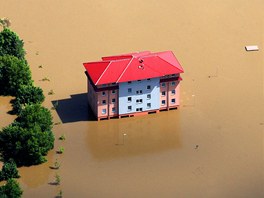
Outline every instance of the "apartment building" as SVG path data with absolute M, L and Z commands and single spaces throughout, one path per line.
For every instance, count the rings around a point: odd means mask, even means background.
M 130 117 L 144 114 L 155 113 L 164 110 L 176 109 L 179 105 L 180 83 L 181 79 L 180 74 L 184 72 L 180 64 L 174 55 L 172 51 L 153 53 L 149 51 L 118 55 L 114 56 L 102 57 L 102 60 L 94 62 L 88 62 L 83 64 L 86 70 L 88 86 L 88 101 L 91 108 L 98 120 L 119 117 Z

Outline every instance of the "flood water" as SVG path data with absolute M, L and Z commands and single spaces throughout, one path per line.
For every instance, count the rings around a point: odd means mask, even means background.
M 0 0 L 0 9 L 1 17 L 9 17 L 12 22 L 11 28 L 18 33 L 24 41 L 35 84 L 42 87 L 46 95 L 45 107 L 51 108 L 53 103 L 58 101 L 59 105 L 57 111 L 53 111 L 54 122 L 63 122 L 53 127 L 56 138 L 65 133 L 66 141 L 55 141 L 55 150 L 49 153 L 47 163 L 37 166 L 20 168 L 21 179 L 19 181 L 23 188 L 25 197 L 55 197 L 61 189 L 64 197 L 120 198 L 149 197 L 165 198 L 184 197 L 220 197 L 264 197 L 263 162 L 263 131 L 264 121 L 263 117 L 264 63 L 263 45 L 264 37 L 264 2 L 260 0 L 201 0 L 127 1 L 115 0 L 109 1 L 69 0 L 43 1 L 27 0 L 23 1 L 17 0 L 10 1 Z M 185 70 L 181 84 L 181 107 L 177 110 L 138 117 L 102 121 L 98 122 L 93 120 L 85 99 L 86 79 L 82 62 L 98 60 L 103 56 L 144 50 L 157 51 L 172 50 Z M 10 98 L 0 97 L 0 127 L 5 126 L 12 122 L 13 117 L 5 114 L 11 106 L 7 103 Z M 253 52 L 245 52 L 245 45 L 258 45 L 261 50 Z M 61 176 L 61 185 L 57 186 L 52 184 L 56 172 Z M 50 169 L 57 158 L 61 165 L 58 171 Z M 64 154 L 58 155 L 55 151 L 60 145 L 65 148 Z M 54 95 L 47 94 L 50 90 L 54 91 Z M 51 81 L 40 81 L 46 77 Z

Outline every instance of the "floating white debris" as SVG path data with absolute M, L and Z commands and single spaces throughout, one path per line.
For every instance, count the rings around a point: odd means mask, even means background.
M 258 51 L 259 49 L 257 45 L 249 45 L 251 46 L 247 46 L 245 47 L 246 51 Z

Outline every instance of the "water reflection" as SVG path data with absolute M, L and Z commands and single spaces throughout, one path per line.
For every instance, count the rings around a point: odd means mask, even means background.
M 127 157 L 162 152 L 171 149 L 177 149 L 181 147 L 180 134 L 180 111 L 176 110 L 173 110 L 169 112 L 160 112 L 162 113 L 131 118 L 127 118 L 90 123 L 92 130 L 87 130 L 87 146 L 94 158 L 98 160 L 110 160 L 108 159 Z

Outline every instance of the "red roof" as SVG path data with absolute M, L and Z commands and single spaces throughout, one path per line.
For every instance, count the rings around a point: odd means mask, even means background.
M 150 78 L 161 77 L 166 75 L 182 73 L 184 72 L 180 64 L 174 55 L 172 51 L 168 51 L 155 53 L 152 53 L 148 51 L 143 52 L 126 54 L 106 57 L 102 57 L 102 61 L 85 63 L 83 64 L 88 74 L 95 85 L 98 85 L 112 83 L 117 83 L 130 81 L 141 80 Z

